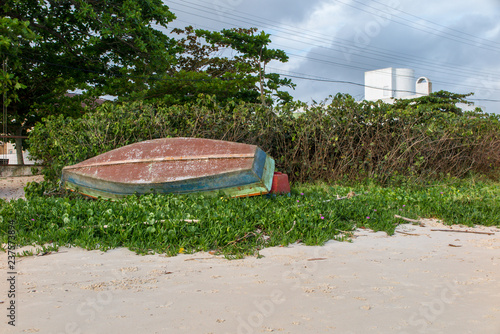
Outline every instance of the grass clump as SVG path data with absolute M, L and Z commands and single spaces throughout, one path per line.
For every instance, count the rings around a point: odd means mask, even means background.
M 2 241 L 7 243 L 7 234 L 10 222 L 14 223 L 17 246 L 50 244 L 78 246 L 88 249 L 106 249 L 118 247 L 127 247 L 141 254 L 155 252 L 174 255 L 180 252 L 188 253 L 213 250 L 223 254 L 241 256 L 255 253 L 264 246 L 286 245 L 300 240 L 307 244 L 321 244 L 337 236 L 340 227 L 347 228 L 338 222 L 335 216 L 329 216 L 326 220 L 314 209 L 297 207 L 296 196 L 259 197 L 232 199 L 223 196 L 217 197 L 161 195 L 152 194 L 139 197 L 132 196 L 115 202 L 100 200 L 93 201 L 80 198 L 33 197 L 29 200 L 20 200 L 3 203 L 0 210 L 1 216 L 0 231 L 4 237 Z
M 28 200 L 19 200 L 0 203 L 0 233 L 3 243 L 7 243 L 7 238 L 10 225 L 15 228 L 17 247 L 29 245 L 50 245 L 54 250 L 61 246 L 77 246 L 87 249 L 98 249 L 105 250 L 118 247 L 126 247 L 140 254 L 161 253 L 172 255 L 202 251 L 214 251 L 231 258 L 255 255 L 264 247 L 283 246 L 298 242 L 308 245 L 321 245 L 330 240 L 348 240 L 353 230 L 361 226 L 391 234 L 402 221 L 394 218 L 395 214 L 410 218 L 437 218 L 448 224 L 500 226 L 500 184 L 489 181 L 474 182 L 462 180 L 437 184 L 430 184 L 415 186 L 395 186 L 388 188 L 370 184 L 360 184 L 352 186 L 310 185 L 300 185 L 294 187 L 290 196 L 263 196 L 235 199 L 224 197 L 157 195 L 131 196 L 115 202 L 100 200 L 89 200 L 79 197 L 52 197 L 34 196 Z M 337 200 L 349 194 L 348 198 Z

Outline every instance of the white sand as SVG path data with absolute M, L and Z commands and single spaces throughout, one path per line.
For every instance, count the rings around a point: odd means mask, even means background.
M 450 228 L 429 219 L 424 226 L 402 225 L 397 230 L 411 234 L 397 233 L 389 238 L 384 232 L 357 231 L 353 243 L 332 241 L 321 247 L 294 246 L 283 248 L 269 248 L 261 251 L 263 258 L 250 257 L 232 261 L 206 253 L 167 257 L 160 255 L 139 256 L 125 249 L 117 249 L 106 252 L 63 248 L 57 253 L 18 259 L 16 265 L 16 327 L 7 325 L 8 290 L 6 253 L 0 254 L 0 299 L 1 333 L 319 333 L 500 333 L 500 229 L 480 227 L 474 231 L 491 232 L 495 235 L 430 231 L 434 228 Z M 452 229 L 465 229 L 456 225 Z
M 43 175 L 37 175 L 35 176 L 11 177 L 4 177 L 0 178 L 0 198 L 3 199 L 12 200 L 10 199 L 24 198 L 24 186 L 29 182 L 39 182 L 43 181 Z

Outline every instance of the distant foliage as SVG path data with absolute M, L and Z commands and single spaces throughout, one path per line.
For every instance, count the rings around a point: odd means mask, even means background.
M 47 180 L 56 181 L 60 176 L 62 168 L 124 145 L 150 139 L 169 137 L 194 137 L 226 140 L 258 145 L 270 154 L 276 161 L 277 169 L 288 174 L 292 181 L 304 182 L 320 180 L 328 181 L 373 179 L 382 184 L 395 180 L 439 178 L 445 176 L 462 177 L 472 173 L 497 177 L 500 166 L 500 117 L 483 113 L 479 111 L 456 113 L 433 107 L 432 103 L 408 103 L 404 105 L 390 105 L 379 102 L 356 102 L 348 95 L 339 94 L 326 103 L 317 104 L 299 113 L 293 112 L 301 105 L 295 104 L 273 108 L 255 104 L 231 102 L 225 105 L 218 105 L 213 98 L 207 96 L 201 97 L 194 103 L 166 107 L 161 104 L 104 104 L 96 111 L 77 119 L 50 116 L 30 133 L 30 151 L 33 158 L 42 160 L 47 167 L 43 171 Z

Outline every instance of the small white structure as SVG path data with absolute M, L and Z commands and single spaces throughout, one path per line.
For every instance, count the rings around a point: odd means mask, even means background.
M 15 165 L 18 163 L 17 159 L 17 155 L 14 150 L 14 153 L 6 154 L 0 154 L 0 159 L 7 159 L 9 165 Z M 24 164 L 27 165 L 32 165 L 36 162 L 28 158 L 29 154 L 29 152 L 23 152 L 23 156 Z
M 413 69 L 399 68 L 391 68 L 393 67 L 365 72 L 365 100 L 372 101 L 381 100 L 388 103 L 392 103 L 396 99 L 409 99 L 418 97 L 428 95 L 432 92 L 432 84 L 428 78 L 420 77 L 415 83 L 415 74 Z
M 2 163 L 7 162 L 7 160 L 9 165 L 15 165 L 18 163 L 16 150 L 13 144 L 9 142 L 5 143 L 0 142 L 0 159 L 2 159 Z M 23 151 L 23 157 L 24 163 L 27 165 L 31 165 L 35 162 L 29 159 L 28 158 L 29 152 L 25 151 Z
M 416 86 L 416 94 L 420 96 L 422 96 L 429 95 L 432 91 L 432 84 L 430 80 L 428 78 L 424 77 L 421 77 L 417 79 Z

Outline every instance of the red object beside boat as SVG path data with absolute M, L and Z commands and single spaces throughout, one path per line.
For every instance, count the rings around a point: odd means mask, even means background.
M 270 193 L 275 194 L 286 194 L 290 193 L 290 186 L 287 174 L 285 174 L 278 172 L 274 172 L 272 184 L 271 188 Z

